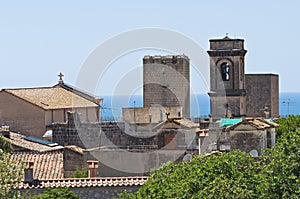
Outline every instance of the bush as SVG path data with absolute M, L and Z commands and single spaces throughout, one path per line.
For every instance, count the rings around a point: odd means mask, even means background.
M 75 172 L 73 173 L 71 177 L 74 178 L 87 178 L 88 176 L 88 170 L 84 168 L 77 168 Z
M 64 187 L 60 187 L 60 188 L 53 189 L 49 188 L 46 188 L 44 192 L 41 194 L 35 197 L 35 199 L 79 199 L 79 197 L 68 188 Z

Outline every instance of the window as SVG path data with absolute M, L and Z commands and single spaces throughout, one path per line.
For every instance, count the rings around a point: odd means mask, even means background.
M 221 72 L 222 80 L 225 81 L 229 81 L 230 77 L 230 72 L 229 74 L 230 67 L 228 63 L 222 63 L 221 66 Z

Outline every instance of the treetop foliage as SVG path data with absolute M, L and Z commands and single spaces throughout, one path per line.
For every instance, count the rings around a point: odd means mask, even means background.
M 44 192 L 41 194 L 35 197 L 34 199 L 79 199 L 79 197 L 68 188 L 66 187 L 62 187 L 54 189 L 48 188 L 46 188 Z
M 195 156 L 191 162 L 182 162 L 175 164 L 170 162 L 162 165 L 160 169 L 152 172 L 147 183 L 136 192 L 132 194 L 125 192 L 120 194 L 119 198 L 183 198 L 262 198 L 266 199 L 270 198 L 300 198 L 300 116 L 291 116 L 288 118 L 282 118 L 275 121 L 281 125 L 276 131 L 277 135 L 277 141 L 276 146 L 271 149 L 266 149 L 264 154 L 256 160 L 248 154 L 237 150 L 226 153 L 219 153 L 208 156 Z

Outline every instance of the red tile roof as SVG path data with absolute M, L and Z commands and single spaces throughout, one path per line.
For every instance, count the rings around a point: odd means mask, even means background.
M 139 186 L 143 185 L 147 182 L 148 178 L 147 176 L 136 176 L 132 177 L 117 177 L 95 178 L 70 178 L 54 180 L 42 180 L 39 185 L 30 185 L 26 183 L 21 183 L 19 186 L 20 189 L 32 189 L 39 188 L 37 189 L 49 187 L 53 188 L 62 187 L 102 187 L 109 186 L 107 187 L 126 186 Z
M 59 151 L 49 151 L 44 153 L 32 152 L 13 152 L 11 156 L 12 160 L 17 161 L 15 160 L 26 162 L 33 162 L 34 179 L 44 180 L 51 179 L 59 179 L 63 178 L 63 154 L 62 150 L 57 150 Z

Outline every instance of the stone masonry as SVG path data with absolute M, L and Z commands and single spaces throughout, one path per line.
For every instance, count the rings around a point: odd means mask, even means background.
M 227 36 L 222 39 L 214 39 L 210 40 L 210 49 L 207 51 L 210 57 L 210 93 L 211 113 L 215 118 L 219 118 L 226 117 L 228 109 L 232 115 L 238 117 L 246 114 L 246 100 L 244 68 L 244 57 L 247 51 L 244 48 L 244 40 L 240 39 L 231 39 Z
M 144 56 L 143 61 L 143 99 L 144 107 L 150 107 L 154 105 L 159 105 L 163 107 L 182 107 L 182 111 L 183 117 L 190 118 L 190 73 L 189 58 L 184 55 L 177 55 L 173 56 L 169 55 L 170 56 Z
M 278 89 L 279 81 L 279 76 L 275 74 L 246 74 L 246 89 L 247 115 L 254 117 L 259 117 L 263 116 L 267 114 L 271 117 L 279 117 L 279 97 L 278 99 L 279 93 L 279 87 Z
M 209 94 L 210 98 L 210 105 L 211 113 L 214 118 L 247 116 L 252 117 L 279 117 L 279 110 L 278 100 L 279 96 L 278 79 L 278 75 L 272 74 L 245 74 L 245 56 L 247 52 L 244 48 L 244 39 L 232 39 L 227 36 L 222 39 L 210 39 L 210 49 L 207 51 L 210 57 L 210 90 Z

